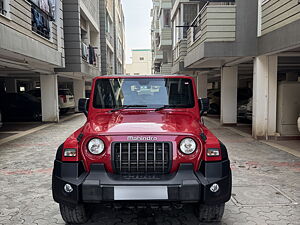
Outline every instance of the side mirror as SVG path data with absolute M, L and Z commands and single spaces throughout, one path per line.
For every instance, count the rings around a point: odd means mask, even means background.
M 207 98 L 200 98 L 198 101 L 200 109 L 200 114 L 201 116 L 206 112 L 209 110 L 209 99 Z
M 78 111 L 84 113 L 87 117 L 88 113 L 89 99 L 87 98 L 80 98 L 78 102 Z

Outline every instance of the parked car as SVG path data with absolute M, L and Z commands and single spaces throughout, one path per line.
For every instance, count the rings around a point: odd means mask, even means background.
M 297 121 L 297 122 L 299 133 L 300 131 L 300 113 Z
M 0 97 L 1 98 L 0 105 L 0 109 L 2 116 L 2 121 L 23 121 L 21 120 L 40 121 L 41 119 L 41 104 L 40 100 L 33 96 L 29 94 L 25 93 L 3 93 Z
M 242 103 L 242 105 L 238 106 L 238 119 L 241 121 L 252 121 L 252 98 L 250 98 L 246 103 L 245 101 L 243 105 Z
M 111 75 L 94 78 L 91 99 L 79 99 L 78 107 L 87 117 L 86 123 L 76 131 L 58 148 L 54 165 L 52 181 L 52 191 L 54 200 L 59 203 L 61 214 L 66 223 L 73 224 L 85 223 L 88 219 L 87 205 L 91 206 L 96 203 L 113 205 L 158 206 L 167 204 L 171 207 L 190 203 L 195 209 L 196 215 L 201 222 L 220 221 L 223 215 L 225 204 L 231 197 L 232 182 L 230 164 L 226 148 L 202 122 L 201 118 L 204 112 L 208 110 L 208 99 L 197 99 L 195 82 L 192 77 L 180 75 L 115 76 Z
M 0 129 L 3 125 L 2 120 L 2 112 L 0 108 Z
M 221 97 L 221 93 L 219 89 L 210 89 L 212 90 L 208 90 L 208 98 L 210 103 L 209 108 L 209 109 L 208 113 L 211 114 L 220 114 L 220 105 Z
M 220 114 L 221 91 L 218 89 L 210 89 L 212 90 L 208 90 L 208 96 L 210 104 L 210 107 L 208 113 L 211 114 Z M 240 106 L 241 108 L 240 110 L 242 114 L 243 112 L 241 111 L 245 110 L 246 107 L 241 105 L 245 105 L 248 104 L 249 100 L 252 96 L 252 90 L 249 88 L 238 88 L 237 92 L 237 100 L 238 110 Z
M 59 98 L 58 99 L 60 112 L 62 113 L 66 113 L 68 110 L 76 108 L 75 107 L 75 105 L 74 96 L 69 89 L 60 89 L 58 90 L 58 94 Z M 27 93 L 32 95 L 39 99 L 41 99 L 41 90 L 39 89 L 34 89 L 27 92 Z

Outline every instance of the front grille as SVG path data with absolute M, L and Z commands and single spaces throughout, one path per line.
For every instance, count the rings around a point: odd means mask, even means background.
M 114 142 L 112 145 L 112 153 L 113 167 L 116 173 L 121 174 L 162 174 L 169 173 L 171 166 L 172 158 L 171 143 L 165 142 Z

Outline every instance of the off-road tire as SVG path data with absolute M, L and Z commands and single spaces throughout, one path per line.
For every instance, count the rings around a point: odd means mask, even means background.
M 199 221 L 202 222 L 220 222 L 223 216 L 225 207 L 225 203 L 221 203 L 223 204 L 211 205 L 203 205 L 201 204 L 197 206 L 196 211 L 196 215 Z
M 68 224 L 81 224 L 85 223 L 89 219 L 85 206 L 81 204 L 82 205 L 69 206 L 62 203 L 59 204 L 60 208 L 61 215 L 64 221 Z

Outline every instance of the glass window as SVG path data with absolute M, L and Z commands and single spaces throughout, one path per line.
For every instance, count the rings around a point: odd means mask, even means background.
M 126 79 L 98 79 L 96 82 L 94 96 L 93 106 L 100 109 L 109 108 L 116 108 L 128 105 L 136 105 L 147 106 L 147 108 L 156 108 L 164 106 L 167 106 L 171 108 L 190 108 L 194 107 L 194 99 L 192 83 L 191 79 L 169 78 L 130 78 Z

